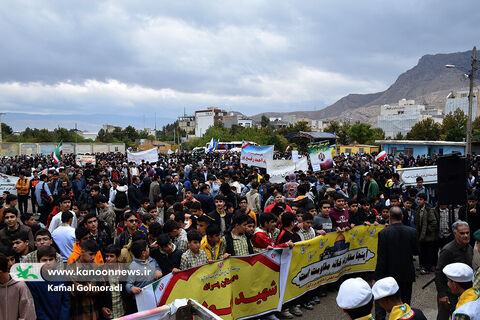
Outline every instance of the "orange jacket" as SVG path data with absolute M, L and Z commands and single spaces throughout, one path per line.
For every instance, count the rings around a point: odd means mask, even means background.
M 69 257 L 67 261 L 68 264 L 75 262 L 79 257 L 81 253 L 81 249 L 80 246 L 77 241 L 76 241 L 74 245 L 72 253 Z M 98 251 L 95 257 L 94 262 L 98 265 L 103 265 L 104 263 L 103 258 L 100 251 Z
M 29 180 L 26 178 L 22 178 L 24 179 L 18 179 L 15 185 L 15 187 L 17 190 L 17 194 L 20 195 L 28 195 L 30 186 Z

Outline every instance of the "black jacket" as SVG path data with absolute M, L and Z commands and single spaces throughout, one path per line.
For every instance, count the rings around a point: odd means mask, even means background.
M 235 253 L 233 242 L 232 232 L 226 232 L 225 234 L 226 252 L 233 256 L 237 255 Z M 244 234 L 247 238 L 247 242 L 249 254 L 253 254 L 254 253 L 253 248 L 251 241 L 251 240 L 248 235 Z
M 215 208 L 213 197 L 209 194 L 203 193 L 205 192 L 201 192 L 193 197 L 202 203 L 201 204 L 202 206 L 202 211 L 207 214 L 208 213 L 216 209 Z
M 152 249 L 150 256 L 156 260 L 161 270 L 163 275 L 167 275 L 168 273 L 172 272 L 173 268 L 179 268 L 182 255 L 182 251 L 176 248 L 172 253 L 168 254 L 162 251 L 158 247 Z
M 128 191 L 128 195 L 129 205 L 131 209 L 135 212 L 140 206 L 141 201 L 142 201 L 144 196 L 139 187 L 133 184 L 129 186 Z
M 456 262 L 464 263 L 470 266 L 472 265 L 473 253 L 473 249 L 469 244 L 466 248 L 462 248 L 456 241 L 457 240 L 452 240 L 441 249 L 438 260 L 435 273 L 435 285 L 436 283 L 438 297 L 443 297 L 448 296 L 449 290 L 447 284 L 447 278 L 443 272 L 443 268 L 447 265 L 453 263 L 458 263 Z
M 377 263 L 375 273 L 376 280 L 391 276 L 398 282 L 415 282 L 415 270 L 413 262 L 413 256 L 418 255 L 419 250 L 416 230 L 401 223 L 394 223 L 379 232 L 378 237 Z
M 220 229 L 221 227 L 221 217 L 219 213 L 214 209 L 214 210 L 210 212 L 207 214 L 212 220 L 213 221 L 212 224 L 216 224 Z M 225 230 L 229 230 L 232 223 L 232 216 L 227 210 L 224 218 L 225 220 Z

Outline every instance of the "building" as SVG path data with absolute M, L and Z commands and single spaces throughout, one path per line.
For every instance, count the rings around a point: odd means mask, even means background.
M 195 116 L 189 116 L 186 115 L 178 117 L 178 124 L 180 129 L 184 130 L 187 134 L 194 133 L 196 125 Z
M 426 141 L 404 140 L 377 140 L 374 142 L 382 145 L 382 149 L 388 154 L 396 155 L 400 153 L 410 156 L 416 157 L 419 156 L 428 156 L 449 154 L 453 152 L 458 152 L 463 155 L 465 154 L 466 142 L 438 141 Z
M 416 104 L 414 100 L 401 99 L 396 105 L 390 105 L 388 104 L 381 106 L 380 113 L 377 119 L 377 126 L 385 132 L 385 136 L 392 138 L 400 133 L 404 136 L 408 133 L 415 124 L 428 118 L 432 118 L 436 122 L 442 123 L 443 115 L 437 108 L 427 107 L 424 105 Z
M 105 124 L 101 126 L 103 127 L 102 128 L 105 132 L 110 133 L 112 133 L 116 128 L 120 129 L 122 128 L 118 126 L 114 126 L 109 124 Z
M 366 154 L 377 153 L 381 150 L 379 146 L 371 145 L 364 145 L 358 144 L 360 145 L 339 145 L 338 147 L 338 151 L 339 153 L 350 154 Z
M 223 121 L 223 117 L 227 115 L 226 111 L 219 109 L 215 107 L 209 107 L 205 110 L 200 110 L 195 112 L 195 135 L 198 137 L 202 137 L 208 129 L 212 126 L 218 121 Z
M 239 114 L 236 114 L 232 112 L 227 115 L 223 117 L 223 121 L 224 127 L 229 129 L 234 125 L 238 125 L 244 127 L 244 128 L 253 127 L 253 120 L 245 117 Z
M 135 141 L 135 145 L 138 151 L 142 151 L 151 149 L 156 147 L 159 153 L 167 154 L 169 149 L 170 150 L 171 150 L 172 144 L 165 142 L 155 140 L 143 139 L 138 139 Z
M 470 91 L 465 90 L 461 91 L 452 92 L 447 96 L 445 106 L 445 114 L 453 113 L 457 109 L 462 110 L 467 116 L 468 112 L 469 100 L 468 96 Z M 472 119 L 475 119 L 480 113 L 480 106 L 478 98 L 478 93 L 479 89 L 475 88 L 473 92 L 472 115 Z

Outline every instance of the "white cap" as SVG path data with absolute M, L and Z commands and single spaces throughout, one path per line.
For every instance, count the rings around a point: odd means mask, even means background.
M 385 297 L 391 296 L 397 293 L 399 289 L 399 287 L 396 281 L 393 277 L 386 277 L 375 282 L 375 283 L 372 288 L 372 292 L 375 300 L 378 300 Z
M 473 271 L 471 267 L 466 264 L 462 263 L 451 263 L 443 268 L 443 272 L 451 281 L 462 283 L 469 282 L 473 281 Z
M 340 286 L 336 300 L 338 306 L 343 309 L 352 309 L 360 307 L 365 305 L 372 300 L 372 293 L 371 289 L 369 285 L 366 281 L 361 278 L 352 278 L 344 281 Z

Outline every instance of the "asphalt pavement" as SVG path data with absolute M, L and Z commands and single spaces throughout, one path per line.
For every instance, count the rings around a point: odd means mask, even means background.
M 422 310 L 427 319 L 436 319 L 437 312 L 436 295 L 435 283 L 431 283 L 427 288 L 423 289 L 421 288 L 434 277 L 434 272 L 426 275 L 420 275 L 417 271 L 417 278 L 413 285 L 411 306 Z M 320 303 L 315 306 L 314 310 L 308 310 L 302 309 L 304 315 L 294 319 L 332 319 L 339 320 L 348 318 L 337 305 L 336 302 L 337 291 L 332 292 L 328 292 L 327 296 L 322 298 Z M 374 310 L 372 310 L 372 314 L 374 314 Z

